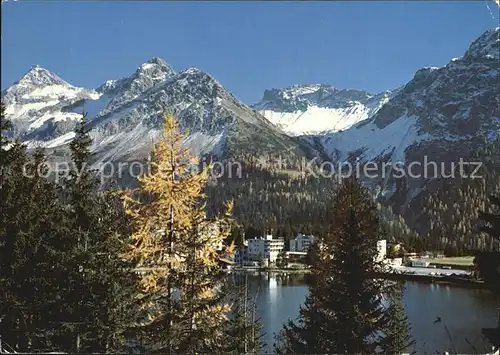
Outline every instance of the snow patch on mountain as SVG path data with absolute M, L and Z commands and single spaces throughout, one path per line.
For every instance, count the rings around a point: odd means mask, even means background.
M 77 120 L 81 119 L 82 115 L 77 113 L 50 112 L 50 113 L 43 115 L 30 123 L 29 130 L 32 130 L 43 127 L 48 121 L 57 122 L 69 120 L 77 121 Z
M 380 101 L 381 105 L 369 119 L 354 125 L 342 132 L 331 132 L 321 136 L 300 138 L 316 145 L 333 160 L 344 160 L 355 155 L 362 160 L 371 160 L 377 158 L 388 158 L 394 162 L 403 162 L 408 158 L 406 154 L 412 147 L 413 157 L 418 156 L 418 146 L 425 141 L 433 141 L 440 150 L 435 154 L 438 160 L 445 149 L 450 149 L 449 156 L 453 155 L 453 145 L 462 142 L 470 142 L 479 137 L 489 141 L 498 136 L 500 128 L 497 121 L 499 100 L 498 93 L 500 89 L 498 60 L 494 61 L 487 56 L 500 52 L 499 28 L 486 32 L 474 41 L 463 56 L 452 60 L 446 65 L 438 68 L 430 67 L 419 69 L 415 74 L 413 79 L 393 93 L 389 100 Z
M 66 144 L 72 141 L 75 136 L 75 132 L 69 132 L 56 138 L 46 143 L 45 146 L 47 148 L 53 148 L 62 145 Z
M 225 130 L 217 134 L 212 135 L 200 132 L 195 132 L 187 137 L 184 142 L 185 145 L 190 147 L 192 153 L 196 155 L 200 155 L 207 152 L 211 152 L 212 154 L 219 155 L 223 153 L 224 139 L 226 132 Z
M 60 101 L 56 100 L 48 100 L 50 101 L 34 102 L 22 104 L 12 104 L 6 107 L 6 114 L 9 119 L 16 119 L 21 118 L 26 115 L 31 111 L 37 111 L 42 109 L 56 105 Z
M 392 162 L 400 162 L 404 161 L 406 149 L 411 145 L 417 142 L 433 138 L 428 134 L 424 133 L 420 133 L 416 117 L 401 117 L 382 129 L 377 127 L 375 123 L 362 124 L 345 131 L 336 133 L 322 138 L 322 144 L 328 152 L 332 152 L 331 158 L 342 161 L 347 159 L 349 153 L 359 150 L 362 152 L 360 160 L 364 160 L 368 161 L 387 154 L 391 154 Z
M 338 131 L 346 129 L 359 122 L 368 118 L 371 110 L 362 104 L 358 104 L 347 109 L 341 109 L 311 106 L 305 111 L 299 111 L 290 113 L 286 112 L 278 112 L 270 110 L 264 110 L 259 112 L 268 120 L 281 128 L 286 132 L 292 135 L 315 134 L 320 134 L 325 132 Z
M 374 95 L 364 91 L 356 90 L 341 90 L 330 85 L 320 84 L 312 85 L 296 85 L 283 89 L 276 89 L 266 90 L 262 100 L 252 107 L 257 110 L 272 123 L 276 125 L 292 136 L 297 136 L 307 134 L 322 134 L 344 130 L 372 116 L 391 96 L 390 92 Z
M 96 130 L 89 131 L 93 141 L 92 150 L 100 153 L 99 158 L 96 164 L 103 163 L 107 161 L 116 161 L 128 156 L 133 156 L 143 150 L 151 151 L 153 146 L 153 140 L 160 135 L 161 131 L 158 129 L 152 129 L 141 123 L 139 123 L 129 130 L 110 135 L 103 135 L 100 131 Z
M 99 97 L 98 93 L 92 90 L 72 86 L 55 74 L 39 66 L 35 66 L 10 87 L 2 93 L 2 100 L 6 105 L 6 115 L 13 123 L 16 129 L 19 134 L 27 133 L 32 133 L 38 129 L 43 128 L 50 122 L 75 121 L 81 117 L 81 113 L 64 112 L 63 107 L 79 100 L 88 99 L 95 99 Z

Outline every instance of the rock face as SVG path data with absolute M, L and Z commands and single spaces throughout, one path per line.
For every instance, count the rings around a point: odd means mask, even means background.
M 184 131 L 189 133 L 185 143 L 197 154 L 209 154 L 224 158 L 248 155 L 258 157 L 279 154 L 290 157 L 300 157 L 305 154 L 300 145 L 270 123 L 256 111 L 241 103 L 210 75 L 195 68 L 189 69 L 178 74 L 165 62 L 158 58 L 154 58 L 139 67 L 131 76 L 118 80 L 109 80 L 95 90 L 73 87 L 55 74 L 38 67 L 32 69 L 17 82 L 2 93 L 2 100 L 7 104 L 7 117 L 13 121 L 15 128 L 13 133 L 30 145 L 39 145 L 63 151 L 72 138 L 75 124 L 85 110 L 94 141 L 93 148 L 97 163 L 144 158 L 151 151 L 152 143 L 161 133 L 161 113 L 166 112 L 174 113 Z
M 99 97 L 95 91 L 72 86 L 58 76 L 42 68 L 35 66 L 10 87 L 2 93 L 2 100 L 6 105 L 6 115 L 14 124 L 14 135 L 22 135 L 24 139 L 37 139 L 44 140 L 56 137 L 64 133 L 72 131 L 74 127 L 74 123 L 80 116 L 72 112 L 65 111 L 64 107 L 76 101 Z
M 128 103 L 156 85 L 166 81 L 176 75 L 171 66 L 159 58 L 154 58 L 143 64 L 129 77 L 118 80 L 109 80 L 95 91 L 110 99 L 102 113 L 109 113 L 120 106 Z
M 272 122 L 283 128 L 287 132 L 319 147 L 332 158 L 346 158 L 351 152 L 362 151 L 362 158 L 368 160 L 391 154 L 400 159 L 405 158 L 406 149 L 423 141 L 435 140 L 454 141 L 475 138 L 493 139 L 497 136 L 499 119 L 498 108 L 500 104 L 499 55 L 500 50 L 499 27 L 486 32 L 473 42 L 463 57 L 452 59 L 446 66 L 439 68 L 423 68 L 417 71 L 412 80 L 400 88 L 375 95 L 362 91 L 337 89 L 329 85 L 296 85 L 282 90 L 274 89 L 265 91 L 262 101 L 253 106 Z
M 406 166 L 415 161 L 412 177 L 406 172 L 403 179 L 393 179 L 392 168 L 383 177 L 380 172 L 375 178 L 369 178 L 362 172 L 361 176 L 379 199 L 388 201 L 402 213 L 407 211 L 411 201 L 427 192 L 436 176 L 427 176 L 418 163 L 433 162 L 446 168 L 438 173 L 449 173 L 452 162 L 458 162 L 461 158 L 467 161 L 476 148 L 498 138 L 500 134 L 500 63 L 500 27 L 485 32 L 473 42 L 462 57 L 453 59 L 445 66 L 438 68 L 423 68 L 417 71 L 412 80 L 402 87 L 376 95 L 356 90 L 340 90 L 328 85 L 296 85 L 282 90 L 274 89 L 265 91 L 262 101 L 254 105 L 264 116 L 290 134 L 295 135 L 303 142 L 314 148 L 331 162 L 357 161 L 358 166 L 370 161 L 384 162 L 388 166 Z
M 419 70 L 411 81 L 386 105 L 378 112 L 374 120 L 377 127 L 383 129 L 402 116 L 418 118 L 419 125 L 422 130 L 431 134 L 436 138 L 452 139 L 458 137 L 476 136 L 495 128 L 494 110 L 498 108 L 498 95 L 500 86 L 499 77 L 499 53 L 500 49 L 499 28 L 486 32 L 473 42 L 463 57 L 451 60 L 446 66 L 439 68 L 424 68 Z
M 449 175 L 453 164 L 462 159 L 467 162 L 476 148 L 498 138 L 500 133 L 500 66 L 499 62 L 500 44 L 500 27 L 486 32 L 471 44 L 463 57 L 452 59 L 446 66 L 439 68 L 424 68 L 417 71 L 413 79 L 395 93 L 388 102 L 370 118 L 341 133 L 331 133 L 321 136 L 303 137 L 319 146 L 333 159 L 338 158 L 343 161 L 355 152 L 360 161 L 383 160 L 394 165 L 400 163 L 408 167 L 414 161 L 413 177 L 407 172 L 402 180 L 388 176 L 374 181 L 377 196 L 382 196 L 399 207 L 399 212 L 406 213 L 411 202 L 417 195 L 425 195 L 435 179 Z M 434 162 L 439 166 L 437 174 L 426 174 L 423 165 L 425 161 Z

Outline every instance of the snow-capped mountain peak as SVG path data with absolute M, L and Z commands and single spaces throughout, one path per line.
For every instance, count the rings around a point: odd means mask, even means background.
M 148 76 L 153 80 L 164 80 L 176 74 L 171 66 L 166 62 L 162 58 L 155 57 L 142 64 L 136 71 L 136 75 L 144 75 Z
M 190 132 L 185 142 L 195 154 L 214 154 L 227 157 L 233 154 L 245 154 L 249 151 L 256 156 L 283 151 L 284 155 L 302 154 L 298 143 L 287 136 L 254 110 L 240 102 L 211 75 L 196 68 L 190 68 L 177 74 L 166 62 L 159 58 L 153 58 L 139 66 L 127 77 L 116 80 L 108 80 L 96 90 L 76 88 L 61 80 L 44 80 L 48 86 L 42 87 L 44 91 L 65 87 L 64 95 L 53 95 L 37 96 L 32 93 L 21 100 L 7 102 L 7 116 L 13 121 L 16 135 L 28 144 L 35 144 L 64 153 L 67 149 L 67 143 L 73 139 L 75 124 L 85 110 L 93 144 L 96 162 L 126 160 L 145 157 L 151 151 L 151 141 L 159 138 L 162 124 L 161 113 L 173 112 L 185 132 Z M 30 76 L 37 77 L 37 71 Z M 7 92 L 14 90 L 14 85 Z
M 11 86 L 2 93 L 2 100 L 8 105 L 17 104 L 28 101 L 31 102 L 44 100 L 44 98 L 53 98 L 58 95 L 70 94 L 69 92 L 76 91 L 74 87 L 62 79 L 56 74 L 38 66 L 33 66 L 33 67 Z
M 18 82 L 13 85 L 30 86 L 34 86 L 39 87 L 53 85 L 60 85 L 71 86 L 57 75 L 37 65 L 35 65 L 25 74 L 20 78 Z
M 72 121 L 82 116 L 71 112 L 63 112 L 62 108 L 73 103 L 73 102 L 87 98 L 97 98 L 98 94 L 92 90 L 75 87 L 71 85 L 56 74 L 38 66 L 34 66 L 16 82 L 2 93 L 2 100 L 6 105 L 6 115 L 14 124 L 14 131 L 16 135 L 31 134 L 40 129 L 44 129 L 50 122 Z
M 498 62 L 500 58 L 500 27 L 496 27 L 485 32 L 471 44 L 469 48 L 466 52 L 464 56 L 464 60 L 489 60 Z
M 140 65 L 131 76 L 118 80 L 108 80 L 96 90 L 101 94 L 106 95 L 110 98 L 105 106 L 105 112 L 110 112 L 119 106 L 127 103 L 135 99 L 148 90 L 165 82 L 176 74 L 170 65 L 160 58 L 155 57 Z
M 107 80 L 107 81 L 96 89 L 97 92 L 102 93 L 110 91 L 114 89 L 115 88 L 118 81 L 119 80 Z
M 114 92 L 115 94 L 119 91 L 125 91 L 129 90 L 134 91 L 136 95 L 139 91 L 142 92 L 158 84 L 167 80 L 176 74 L 173 68 L 164 60 L 158 57 L 154 57 L 140 65 L 130 76 L 115 80 L 108 80 L 95 90 L 101 94 Z

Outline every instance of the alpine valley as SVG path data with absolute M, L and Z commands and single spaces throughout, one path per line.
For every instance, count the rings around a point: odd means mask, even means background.
M 400 228 L 407 239 L 413 229 L 422 236 L 432 235 L 433 217 L 425 214 L 433 196 L 446 195 L 449 190 L 441 177 L 425 175 L 423 165 L 414 167 L 412 174 L 397 177 L 390 173 L 396 164 L 407 166 L 412 162 L 434 161 L 449 174 L 451 162 L 481 160 L 492 177 L 483 181 L 483 196 L 476 203 L 484 205 L 488 193 L 500 187 L 498 171 L 498 143 L 500 136 L 500 27 L 485 32 L 476 39 L 461 57 L 452 59 L 444 66 L 422 68 L 403 86 L 376 93 L 352 89 L 340 89 L 328 84 L 295 85 L 287 88 L 266 90 L 260 102 L 250 105 L 240 102 L 211 75 L 193 67 L 178 73 L 162 59 L 153 58 L 136 69 L 129 77 L 107 81 L 97 88 L 77 88 L 46 69 L 34 67 L 1 94 L 14 128 L 9 134 L 32 146 L 44 146 L 51 161 L 67 159 L 68 145 L 74 136 L 73 129 L 85 110 L 92 138 L 95 163 L 145 160 L 161 130 L 161 112 L 173 112 L 187 135 L 186 144 L 197 154 L 222 160 L 243 162 L 243 176 L 239 179 L 220 178 L 218 183 L 207 192 L 221 201 L 229 198 L 235 199 L 235 213 L 245 228 L 282 230 L 285 235 L 292 230 L 315 229 L 309 224 L 313 216 L 319 221 L 327 203 L 325 191 L 336 179 L 315 176 L 326 161 L 337 164 L 350 160 L 364 166 L 369 162 L 385 163 L 389 170 L 379 170 L 375 177 L 363 175 L 361 179 L 379 201 L 388 221 L 388 228 Z M 471 235 L 457 237 L 465 248 L 489 248 L 490 240 L 470 241 Z M 449 236 L 435 236 L 447 246 Z M 475 189 L 470 182 L 455 182 Z M 133 184 L 132 180 L 121 180 L 122 184 Z M 461 214 L 468 213 L 457 206 Z

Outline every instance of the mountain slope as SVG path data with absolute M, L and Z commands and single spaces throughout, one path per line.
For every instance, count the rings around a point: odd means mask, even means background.
M 499 27 L 485 32 L 473 42 L 462 57 L 452 59 L 447 65 L 440 68 L 422 68 L 416 72 L 413 79 L 401 88 L 376 95 L 356 90 L 340 90 L 328 85 L 295 85 L 282 90 L 274 89 L 265 91 L 263 99 L 253 106 L 269 120 L 327 156 L 329 160 L 345 160 L 350 157 L 356 157 L 363 161 L 390 157 L 393 162 L 406 162 L 409 151 L 437 144 L 455 146 L 456 142 L 487 141 L 494 139 L 498 133 L 499 116 L 498 112 L 500 87 L 499 68 L 499 54 L 500 50 Z
M 210 75 L 194 68 L 176 74 L 170 66 L 157 57 L 141 65 L 130 77 L 114 81 L 110 80 L 95 90 L 75 88 L 47 70 L 39 68 L 33 69 L 18 82 L 3 93 L 2 98 L 7 104 L 7 116 L 16 126 L 15 134 L 30 145 L 41 145 L 54 150 L 63 157 L 73 136 L 73 125 L 85 109 L 94 142 L 93 147 L 96 163 L 126 161 L 133 159 L 143 159 L 151 151 L 152 143 L 161 135 L 161 113 L 173 111 L 182 129 L 189 133 L 185 143 L 198 155 L 216 155 L 221 158 L 234 158 L 251 155 L 256 158 L 280 155 L 284 157 L 298 159 L 306 154 L 298 142 L 290 138 L 270 123 L 256 111 L 241 103 Z M 46 91 L 52 96 L 45 96 Z
M 473 42 L 463 57 L 454 59 L 441 68 L 424 68 L 416 72 L 413 79 L 401 88 L 376 95 L 356 90 L 341 90 L 329 85 L 297 85 L 281 90 L 273 89 L 265 92 L 263 100 L 251 108 L 241 103 L 210 75 L 194 68 L 176 74 L 170 66 L 158 57 L 143 64 L 128 77 L 115 81 L 111 80 L 94 90 L 73 87 L 56 75 L 40 68 L 34 68 L 1 95 L 7 106 L 7 116 L 13 120 L 16 134 L 30 144 L 41 144 L 64 155 L 65 145 L 72 139 L 74 123 L 84 108 L 88 114 L 97 162 L 118 161 L 144 158 L 161 132 L 161 113 L 167 111 L 176 114 L 182 128 L 190 133 L 186 142 L 198 155 L 211 154 L 224 158 L 261 157 L 268 159 L 279 156 L 295 161 L 311 153 L 324 159 L 339 161 L 358 158 L 360 162 L 375 160 L 405 164 L 425 158 L 446 162 L 467 157 L 471 150 L 498 136 L 500 127 L 499 100 L 500 85 L 499 72 L 500 28 L 486 32 Z M 390 200 L 398 199 L 397 205 L 406 205 L 421 191 L 426 189 L 430 179 L 409 179 L 401 189 L 390 176 L 371 180 L 376 195 Z M 287 136 L 282 129 L 294 137 Z
M 273 123 L 280 127 L 289 134 L 294 136 L 308 134 L 319 134 L 344 130 L 355 124 L 372 116 L 393 94 L 389 91 L 376 95 L 364 91 L 354 90 L 341 90 L 329 85 L 295 85 L 284 89 L 277 89 L 265 90 L 262 101 L 252 106 Z
M 382 198 L 394 207 L 397 212 L 411 215 L 412 208 L 419 208 L 419 200 L 433 190 L 433 181 L 444 175 L 450 175 L 450 171 L 457 171 L 460 160 L 467 162 L 471 161 L 473 152 L 499 136 L 500 132 L 500 75 L 499 71 L 500 27 L 485 32 L 471 44 L 463 57 L 453 59 L 446 65 L 440 68 L 425 68 L 417 71 L 413 79 L 403 87 L 371 118 L 361 122 L 345 131 L 318 136 L 301 137 L 314 145 L 320 146 L 330 159 L 343 161 L 349 158 L 358 158 L 361 163 L 372 160 L 376 160 L 390 163 L 385 175 L 380 172 L 376 179 L 368 179 L 376 196 Z M 395 178 L 391 167 L 399 164 L 406 168 L 403 178 Z M 424 167 L 426 163 L 431 165 L 433 169 Z
M 423 141 L 440 140 L 446 142 L 462 141 L 480 137 L 485 140 L 490 139 L 497 134 L 499 127 L 498 109 L 500 85 L 499 72 L 500 29 L 496 28 L 486 32 L 473 42 L 463 57 L 451 60 L 446 66 L 439 68 L 424 68 L 417 71 L 413 79 L 395 93 L 370 119 L 360 122 L 344 132 L 337 132 L 324 135 L 304 138 L 309 140 L 313 139 L 319 142 L 332 158 L 343 157 L 356 150 L 362 151 L 361 157 L 366 161 L 390 153 L 396 159 L 406 159 L 406 149 Z
M 73 129 L 75 120 L 82 116 L 71 112 L 64 112 L 64 107 L 82 99 L 97 99 L 100 95 L 92 90 L 72 86 L 55 74 L 37 66 L 35 66 L 10 87 L 2 92 L 2 100 L 6 105 L 6 115 L 14 124 L 14 131 L 16 135 L 25 135 L 29 137 L 50 138 L 53 134 L 64 133 Z M 59 131 L 53 127 L 58 125 Z
M 96 90 L 96 91 L 102 95 L 101 98 L 106 103 L 102 113 L 108 113 L 122 105 L 126 104 L 139 96 L 149 89 L 156 85 L 164 82 L 175 75 L 175 72 L 171 66 L 162 59 L 156 57 L 144 63 L 129 77 L 118 80 L 109 80 Z

